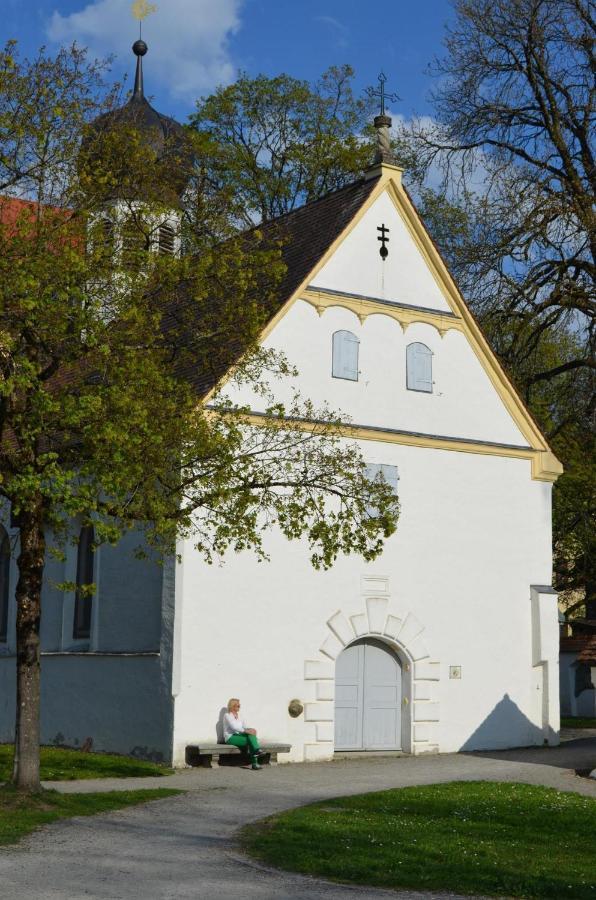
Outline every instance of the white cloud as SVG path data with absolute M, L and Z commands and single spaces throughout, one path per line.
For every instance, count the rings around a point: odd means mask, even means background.
M 145 78 L 147 91 L 150 95 L 158 86 L 167 90 L 174 99 L 192 101 L 202 93 L 209 92 L 218 84 L 231 82 L 236 74 L 229 55 L 228 39 L 240 26 L 239 13 L 243 0 L 158 0 L 158 10 L 143 23 L 143 37 L 149 45 Z M 120 62 L 130 60 L 128 71 L 132 71 L 133 59 L 130 48 L 138 33 L 138 26 L 132 16 L 130 0 L 94 0 L 77 12 L 66 15 L 54 11 L 47 29 L 49 40 L 64 45 L 76 41 L 79 45 L 88 47 L 92 55 L 100 58 L 116 54 Z
M 465 179 L 461 182 L 457 177 L 459 172 L 456 159 L 453 159 L 447 194 L 450 199 L 458 199 L 459 192 L 465 188 L 481 196 L 487 194 L 491 189 L 490 166 L 489 161 L 481 148 L 466 153 L 465 162 Z M 401 132 L 404 136 L 425 134 L 431 139 L 439 140 L 443 135 L 443 131 L 438 121 L 431 116 L 420 116 L 409 119 L 397 112 L 393 117 L 393 123 L 397 132 Z M 437 191 L 444 186 L 445 170 L 448 157 L 447 153 L 439 152 L 429 167 L 425 179 L 425 186 Z M 463 154 L 456 158 L 463 163 Z M 388 116 L 393 114 L 388 110 Z
M 331 30 L 335 37 L 336 46 L 340 48 L 344 48 L 348 46 L 348 29 L 344 24 L 334 17 L 325 15 L 314 16 L 314 21 L 321 23 L 331 29 Z

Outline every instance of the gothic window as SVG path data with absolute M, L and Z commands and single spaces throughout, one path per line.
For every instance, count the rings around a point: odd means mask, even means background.
M 76 583 L 73 632 L 73 639 L 89 639 L 91 630 L 92 595 L 86 593 L 82 588 L 93 583 L 94 579 L 94 531 L 92 526 L 88 525 L 82 527 L 79 535 L 77 561 Z
M 158 243 L 159 253 L 162 254 L 173 255 L 175 250 L 175 232 L 173 227 L 167 223 L 163 223 L 159 226 Z
M 412 390 L 426 392 L 432 392 L 432 351 L 425 345 L 421 343 L 413 343 L 407 346 L 406 358 L 407 389 Z
M 356 381 L 358 380 L 358 369 L 359 339 L 352 333 L 345 330 L 341 330 L 333 333 L 332 344 L 332 373 L 333 377 Z
M 10 559 L 11 557 L 9 536 L 4 528 L 0 525 L 0 643 L 7 643 L 9 601 L 10 595 L 9 591 Z

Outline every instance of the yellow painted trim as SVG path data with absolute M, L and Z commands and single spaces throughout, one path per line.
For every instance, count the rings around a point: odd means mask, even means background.
M 535 449 L 551 452 L 545 439 L 514 386 L 501 365 L 473 316 L 402 185 L 393 177 L 390 171 L 383 172 L 382 183 L 393 201 L 397 211 L 423 257 L 452 312 L 463 320 L 463 331 L 484 370 L 515 423 L 529 444 Z
M 404 332 L 411 323 L 424 323 L 433 326 L 439 333 L 442 338 L 449 329 L 463 331 L 464 326 L 461 318 L 454 318 L 445 314 L 405 308 L 397 305 L 393 306 L 376 301 L 372 298 L 350 297 L 343 294 L 335 294 L 327 290 L 323 292 L 319 291 L 315 288 L 308 288 L 301 294 L 301 299 L 313 306 L 321 316 L 328 309 L 332 307 L 342 307 L 354 313 L 359 319 L 362 325 L 369 315 L 378 314 L 387 316 L 398 322 Z
M 454 452 L 529 460 L 531 464 L 531 479 L 552 482 L 556 481 L 563 470 L 561 464 L 550 451 L 543 451 L 528 447 L 518 447 L 465 439 L 459 440 L 453 438 L 403 432 L 369 426 L 344 424 L 333 425 L 332 429 L 335 433 L 347 438 Z M 277 420 L 264 414 L 251 413 L 242 417 L 250 425 L 261 426 L 266 422 L 268 426 L 276 425 L 281 429 L 288 426 L 306 431 L 321 428 L 323 423 L 293 420 L 287 423 L 282 419 Z
M 365 180 L 370 180 L 376 177 L 382 177 L 390 176 L 393 180 L 401 185 L 401 181 L 404 170 L 403 168 L 397 165 L 390 164 L 385 162 L 386 163 L 379 163 L 370 167 L 365 174 Z
M 539 451 L 532 458 L 532 479 L 539 480 L 550 482 L 555 482 L 564 470 L 562 464 L 554 454 L 549 450 L 544 451 Z

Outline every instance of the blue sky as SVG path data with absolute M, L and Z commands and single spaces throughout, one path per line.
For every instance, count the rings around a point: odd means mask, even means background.
M 358 90 L 375 81 L 381 67 L 388 75 L 388 88 L 398 92 L 402 102 L 392 105 L 393 111 L 409 119 L 413 113 L 431 114 L 427 96 L 434 80 L 424 71 L 434 56 L 441 53 L 444 24 L 452 17 L 451 0 L 387 0 L 380 4 L 351 0 L 156 0 L 158 9 L 143 25 L 143 35 L 150 47 L 145 63 L 146 92 L 153 96 L 156 107 L 184 121 L 193 108 L 195 98 L 233 80 L 238 70 L 274 75 L 284 71 L 298 78 L 315 79 L 330 65 L 348 62 L 356 69 Z M 4 13 L 0 29 L 3 40 L 15 37 L 28 54 L 44 43 L 51 49 L 75 40 L 101 58 L 116 53 L 113 69 L 115 78 L 134 68 L 130 47 L 139 30 L 132 17 L 130 0 L 36 0 L 4 0 Z

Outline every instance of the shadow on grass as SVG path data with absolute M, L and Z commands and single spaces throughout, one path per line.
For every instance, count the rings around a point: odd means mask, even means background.
M 160 776 L 172 774 L 173 770 L 167 767 L 153 763 L 118 755 L 84 752 L 77 750 L 49 747 L 42 747 L 40 752 L 41 766 L 41 779 L 47 781 L 90 779 L 99 778 L 114 778 Z M 0 745 L 0 782 L 7 781 L 11 778 L 12 773 L 14 745 Z
M 10 845 L 40 827 L 65 818 L 94 815 L 180 794 L 182 792 L 174 789 L 159 789 L 77 794 L 62 794 L 56 791 L 44 791 L 32 794 L 23 793 L 8 785 L 0 788 L 0 846 Z

